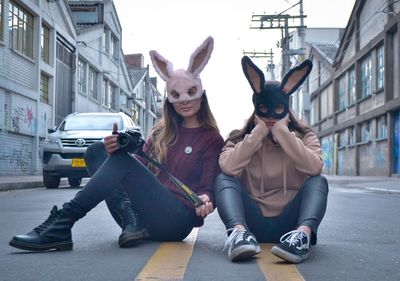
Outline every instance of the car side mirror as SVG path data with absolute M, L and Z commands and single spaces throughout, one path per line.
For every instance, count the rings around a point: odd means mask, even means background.
M 51 127 L 53 128 L 48 128 L 48 133 L 51 134 L 49 133 L 54 133 L 56 130 L 56 126 Z

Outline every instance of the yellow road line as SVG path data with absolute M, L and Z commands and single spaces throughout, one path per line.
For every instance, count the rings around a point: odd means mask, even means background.
M 199 228 L 194 228 L 187 238 L 182 242 L 170 242 L 162 243 L 155 253 L 149 260 L 145 266 L 136 278 L 135 281 L 153 280 L 183 280 L 184 274 L 188 263 L 193 251 L 193 247 L 197 237 Z
M 271 244 L 266 244 L 262 243 L 264 244 L 260 244 L 262 251 L 257 260 L 259 266 L 262 272 L 268 281 L 306 281 L 300 273 L 295 265 L 288 263 L 277 257 L 270 252 L 270 250 L 273 245 Z

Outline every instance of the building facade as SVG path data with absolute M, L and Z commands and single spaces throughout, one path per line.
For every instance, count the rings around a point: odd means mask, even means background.
M 47 0 L 0 0 L 0 176 L 42 174 L 41 147 L 49 129 L 59 124 L 64 117 L 73 112 L 124 112 L 131 117 L 135 116 L 134 103 L 135 87 L 126 65 L 122 48 L 122 29 L 112 0 L 85 1 Z M 141 125 L 149 113 L 151 121 L 155 111 L 146 109 L 137 122 Z M 142 95 L 147 95 L 149 91 Z
M 121 111 L 131 115 L 131 109 L 129 108 L 128 101 L 132 95 L 133 86 L 124 60 L 124 56 L 121 43 L 122 39 L 122 28 L 119 21 L 115 7 L 112 1 L 72 1 L 68 1 L 77 29 L 77 73 L 75 86 L 72 110 L 78 112 L 102 112 L 106 111 L 117 112 Z
M 304 31 L 304 47 L 300 36 L 300 31 L 294 31 L 290 33 L 290 44 L 289 44 L 291 52 L 298 54 L 290 56 L 290 63 L 292 67 L 299 64 L 306 58 L 306 54 L 309 53 L 312 44 L 316 48 L 320 49 L 328 59 L 328 63 L 332 64 L 335 54 L 336 56 L 337 47 L 344 30 L 341 28 L 306 28 Z M 296 113 L 299 118 L 308 124 L 310 124 L 310 96 L 307 81 L 301 88 L 291 95 L 291 107 Z M 319 66 L 314 64 L 314 71 Z
M 133 83 L 133 93 L 132 118 L 135 123 L 141 127 L 145 138 L 147 138 L 156 121 L 161 117 L 162 111 L 162 104 L 164 99 L 157 89 L 157 77 L 150 77 L 149 70 L 149 66 L 144 67 L 144 58 L 142 54 L 130 54 L 125 56 L 125 61 L 127 65 L 130 77 Z
M 73 63 L 75 50 L 76 30 L 67 3 L 63 1 L 29 0 L 22 1 L 6 0 L 0 0 L 0 175 L 20 175 L 36 173 L 41 170 L 41 164 L 39 152 L 40 145 L 47 133 L 47 129 L 54 125 L 55 114 L 61 114 L 56 111 L 54 105 L 58 102 L 55 94 L 61 83 L 66 83 L 71 86 L 73 79 Z M 71 88 L 67 92 L 71 94 Z
M 311 123 L 317 131 L 323 147 L 325 165 L 324 172 L 329 174 L 346 175 L 379 176 L 399 176 L 400 172 L 400 78 L 399 66 L 400 62 L 400 39 L 399 35 L 400 21 L 400 2 L 388 0 L 357 0 L 355 4 L 343 36 L 333 65 L 334 74 L 323 83 L 319 83 L 323 73 L 319 71 L 313 71 L 309 79 L 312 113 Z M 323 61 L 310 52 L 310 58 L 317 64 Z

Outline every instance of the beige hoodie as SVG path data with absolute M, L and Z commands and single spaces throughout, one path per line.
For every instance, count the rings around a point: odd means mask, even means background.
M 259 205 L 264 216 L 269 217 L 277 216 L 282 212 L 284 208 L 295 196 L 305 180 L 310 176 L 320 174 L 323 166 L 322 153 L 320 143 L 316 135 L 312 132 L 306 133 L 302 138 L 294 133 L 296 132 L 290 132 L 286 124 L 282 119 L 276 123 L 272 129 L 272 135 L 277 143 L 274 143 L 268 136 L 270 133 L 268 128 L 263 121 L 258 122 L 250 134 L 246 135 L 242 141 L 235 144 L 229 141 L 223 148 L 219 161 L 221 169 L 225 174 L 233 176 L 239 179 L 250 195 Z

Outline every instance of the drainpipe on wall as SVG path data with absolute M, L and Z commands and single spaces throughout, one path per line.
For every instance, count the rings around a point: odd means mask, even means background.
M 144 131 L 144 135 L 146 140 L 148 138 L 148 134 L 151 128 L 149 128 L 150 120 L 151 97 L 151 89 L 150 85 L 151 81 L 150 80 L 149 69 L 149 65 L 147 65 L 146 68 L 145 87 L 145 114 Z

